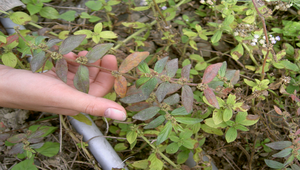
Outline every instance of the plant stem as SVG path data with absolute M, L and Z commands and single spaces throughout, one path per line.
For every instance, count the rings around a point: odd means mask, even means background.
M 160 9 L 157 4 L 155 0 L 152 0 L 156 9 L 161 16 L 166 26 L 167 26 L 167 22 Z
M 249 54 L 251 59 L 254 63 L 256 66 L 260 66 L 259 65 L 255 59 L 252 53 L 245 43 L 242 43 L 242 44 Z
M 40 27 L 42 26 L 36 24 L 32 22 L 29 22 L 29 24 L 37 28 L 42 29 L 44 27 Z M 57 34 L 53 32 L 49 32 L 50 34 L 55 36 L 58 37 L 58 34 Z
M 139 135 L 139 137 L 140 137 L 149 144 L 152 148 L 156 150 L 157 154 L 158 152 L 160 156 L 171 165 L 176 168 L 178 168 L 178 165 L 177 165 L 167 157 L 153 145 L 152 145 L 148 139 L 142 135 Z M 142 133 L 137 133 L 140 134 Z

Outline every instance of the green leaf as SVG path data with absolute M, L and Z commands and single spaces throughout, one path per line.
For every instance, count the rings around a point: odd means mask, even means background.
M 242 20 L 242 21 L 246 23 L 251 24 L 255 21 L 255 16 L 253 15 L 249 16 L 248 16 Z
M 239 43 L 235 48 L 231 50 L 231 55 L 233 59 L 237 61 L 237 59 L 238 61 L 240 57 L 243 56 L 244 52 L 244 49 L 241 43 Z
M 252 87 L 256 86 L 257 84 L 255 82 L 247 80 L 248 79 L 244 79 L 244 82 L 248 85 Z
M 187 160 L 189 156 L 190 150 L 185 150 L 181 152 L 177 155 L 177 162 L 178 164 L 182 164 L 183 163 L 187 161 L 185 160 Z
M 96 22 L 102 19 L 96 16 L 92 16 L 94 15 L 90 16 L 89 22 Z
M 133 131 L 129 131 L 126 135 L 126 137 L 127 141 L 131 144 L 135 142 L 137 138 L 137 132 Z
M 163 168 L 164 163 L 159 159 L 157 157 L 155 153 L 153 153 L 149 156 L 148 161 L 149 159 L 150 163 L 149 169 L 158 170 L 162 170 Z
M 57 127 L 46 126 L 38 125 L 33 125 L 28 128 L 32 133 L 33 133 L 37 131 L 41 131 L 43 132 L 40 136 L 40 137 L 44 137 L 48 136 L 48 135 L 53 133 L 57 128 Z
M 121 151 L 122 151 L 128 148 L 129 147 L 124 144 L 126 143 L 119 143 L 114 146 L 114 150 L 118 152 Z
M 15 12 L 11 14 L 10 13 L 9 17 L 13 22 L 19 25 L 25 25 L 29 22 L 31 21 L 31 17 L 27 14 L 23 12 Z
M 118 37 L 117 34 L 111 31 L 103 31 L 99 34 L 101 38 L 106 39 L 113 39 Z
M 56 155 L 59 151 L 60 144 L 56 142 L 45 142 L 43 146 L 37 149 L 35 149 L 37 152 L 43 155 L 48 157 L 52 157 Z
M 99 24 L 96 24 L 94 28 L 94 32 L 100 34 L 103 28 L 103 27 L 102 23 L 97 23 Z
M 181 107 L 174 109 L 171 113 L 171 115 L 175 116 L 176 115 L 187 115 L 191 113 L 192 112 L 188 113 L 185 108 L 186 107 Z
M 93 63 L 100 59 L 112 48 L 113 44 L 111 43 L 107 44 L 101 44 L 97 45 L 90 50 L 86 55 L 86 56 L 88 59 L 88 63 Z
M 89 70 L 86 66 L 82 65 L 79 65 L 78 69 L 74 77 L 74 78 L 73 82 L 76 89 L 82 92 L 87 93 L 89 92 Z
M 82 34 L 86 35 L 86 38 L 91 38 L 93 33 L 91 30 L 81 30 L 74 32 L 74 35 L 80 35 Z
M 163 142 L 167 139 L 168 139 L 169 135 L 172 130 L 172 125 L 171 121 L 168 121 L 164 127 L 159 134 L 157 138 L 156 144 L 157 146 Z
M 192 139 L 185 139 L 187 140 L 183 140 L 183 146 L 189 149 L 194 149 L 194 145 L 196 144 L 196 141 Z
M 161 115 L 155 119 L 149 123 L 149 124 L 144 127 L 144 129 L 150 129 L 155 128 L 162 124 L 165 120 L 165 119 L 164 115 Z
M 59 18 L 63 19 L 67 21 L 74 21 L 75 19 L 75 17 L 76 11 L 72 10 L 70 10 L 60 15 Z
M 223 120 L 226 122 L 232 118 L 233 113 L 231 109 L 226 108 L 223 114 Z
M 237 117 L 236 115 L 235 121 L 236 123 L 240 123 L 244 121 L 247 117 L 248 113 L 247 115 L 247 112 L 238 112 Z
M 266 144 L 265 145 L 275 150 L 280 150 L 288 147 L 292 145 L 292 142 L 288 141 L 276 141 L 278 142 L 274 142 Z
M 225 60 L 222 64 L 221 68 L 219 69 L 218 73 L 221 77 L 225 77 L 227 67 L 227 63 Z
M 223 114 L 222 109 L 215 109 L 213 112 L 213 116 L 212 117 L 215 124 L 217 125 L 223 122 Z
M 225 138 L 228 143 L 232 142 L 236 139 L 237 135 L 237 131 L 234 127 L 230 127 L 227 131 L 225 137 Z
M 122 23 L 125 27 L 129 27 L 137 29 L 146 27 L 146 24 L 139 22 L 122 22 Z
M 235 19 L 233 15 L 228 15 L 228 17 L 227 15 L 225 19 L 222 24 L 222 25 L 227 26 L 231 24 L 234 20 Z
M 67 37 L 62 43 L 59 49 L 59 53 L 63 55 L 64 55 L 70 52 L 81 44 L 81 43 L 86 37 L 86 35 L 74 35 Z
M 91 9 L 95 11 L 97 11 L 101 9 L 102 7 L 102 2 L 97 0 L 95 1 L 89 1 L 85 3 L 86 6 Z
M 32 15 L 33 15 L 39 12 L 42 8 L 43 7 L 39 5 L 35 5 L 31 3 L 28 3 L 30 4 L 26 4 L 28 5 L 26 6 L 31 16 Z
M 4 53 L 1 58 L 4 65 L 14 68 L 17 64 L 17 62 L 18 58 L 16 57 L 14 53 L 10 52 L 6 53 Z
M 213 44 L 218 42 L 221 38 L 222 34 L 222 31 L 218 30 L 217 31 L 211 38 L 211 41 Z
M 169 57 L 164 57 L 164 58 L 159 60 L 159 61 L 156 62 L 154 69 L 157 73 L 161 73 L 163 70 L 167 62 L 168 58 Z
M 281 163 L 276 161 L 265 159 L 264 160 L 268 167 L 269 166 L 271 168 L 277 169 L 281 169 L 284 168 L 284 164 Z
M 204 124 L 202 124 L 201 127 L 202 130 L 207 133 L 219 135 L 221 135 L 219 136 L 223 135 L 223 134 L 222 130 L 215 128 L 209 127 L 208 125 Z
M 141 72 L 146 73 L 151 73 L 149 68 L 147 64 L 147 62 L 146 64 L 143 60 L 138 66 L 138 68 Z
M 248 131 L 250 130 L 246 127 L 242 125 L 235 125 L 234 128 L 238 129 L 236 130 Z
M 44 7 L 39 11 L 41 12 L 39 12 L 42 17 L 49 19 L 57 19 L 59 17 L 59 13 L 58 12 L 55 8 L 51 7 Z
M 86 124 L 90 126 L 92 125 L 92 121 L 85 116 L 84 114 L 80 113 L 74 116 L 70 116 L 77 120 Z
M 147 120 L 152 118 L 153 117 L 159 112 L 160 108 L 161 107 L 153 106 L 151 107 L 150 107 L 141 111 L 132 117 L 133 119 L 142 120 Z
M 155 88 L 157 84 L 157 79 L 154 77 L 152 78 L 143 85 L 139 88 L 141 88 L 144 95 L 145 96 L 149 96 Z
M 169 154 L 173 154 L 177 152 L 179 148 L 179 144 L 175 142 L 174 142 L 170 144 L 166 147 L 166 152 Z
M 148 6 L 144 6 L 132 8 L 133 11 L 143 11 L 147 10 L 151 7 L 149 4 Z
M 291 148 L 287 148 L 277 153 L 272 155 L 272 157 L 285 157 L 291 154 L 292 154 L 292 150 L 294 149 Z
M 149 166 L 149 161 L 147 160 L 139 160 L 141 161 L 136 161 L 133 163 L 131 165 L 136 168 L 143 169 L 147 169 Z
M 185 124 L 193 124 L 198 123 L 203 121 L 203 119 L 196 118 L 186 117 L 175 117 L 175 120 L 178 122 Z
M 29 159 L 27 159 L 19 163 L 14 166 L 13 166 L 11 170 L 38 170 L 36 166 L 34 164 L 34 156 L 33 156 Z
M 135 84 L 138 89 L 141 85 L 142 85 L 146 83 L 146 82 L 150 80 L 150 77 L 142 77 L 138 79 Z
M 258 122 L 259 118 L 259 116 L 257 115 L 248 115 L 244 121 L 243 121 L 239 123 L 246 126 L 250 126 Z

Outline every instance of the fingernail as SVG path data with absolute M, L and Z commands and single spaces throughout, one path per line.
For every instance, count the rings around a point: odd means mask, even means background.
M 125 113 L 122 111 L 116 109 L 110 108 L 109 108 L 105 111 L 104 115 L 105 117 L 113 119 L 122 121 L 126 120 L 126 113 Z

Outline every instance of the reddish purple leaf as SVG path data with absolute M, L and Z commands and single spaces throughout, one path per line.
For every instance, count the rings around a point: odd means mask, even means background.
M 6 43 L 1 43 L 0 46 L 1 47 L 5 45 L 8 45 L 17 40 L 18 40 L 18 35 L 16 34 L 12 35 L 10 35 L 10 36 L 6 38 Z
M 7 151 L 9 152 L 7 153 L 11 155 L 20 154 L 24 152 L 23 146 L 25 145 L 23 143 L 19 143 L 15 145 L 14 145 L 11 150 Z
M 176 93 L 163 100 L 163 102 L 169 105 L 173 105 L 179 103 L 180 98 L 179 94 Z
M 213 91 L 213 89 L 212 89 L 208 87 L 208 89 L 207 87 L 204 91 L 204 94 L 207 100 L 210 104 L 218 109 L 220 108 L 216 97 Z
M 127 81 L 125 77 L 121 76 L 120 76 L 116 78 L 114 84 L 114 88 L 116 93 L 122 98 L 124 98 L 126 94 L 127 88 Z
M 136 103 L 126 107 L 126 110 L 133 112 L 138 112 L 147 108 L 150 107 L 150 104 L 146 102 L 138 102 L 140 103 Z
M 183 85 L 172 83 L 169 85 L 168 92 L 167 94 L 171 94 L 174 93 L 179 90 L 182 86 Z
M 3 141 L 7 139 L 10 135 L 11 134 L 5 133 L 4 134 L 0 134 L 0 141 Z
M 176 58 L 172 60 L 167 62 L 166 67 L 166 71 L 168 76 L 170 77 L 174 77 L 178 69 L 178 59 Z
M 110 50 L 113 45 L 112 43 L 107 43 L 109 44 L 101 44 L 97 45 L 90 50 L 86 55 L 86 56 L 88 59 L 88 63 L 93 63 L 102 58 L 107 52 L 108 51 Z
M 158 88 L 157 87 L 156 95 L 158 102 L 161 102 L 165 97 L 169 90 L 170 83 L 169 82 L 165 82 L 161 84 L 160 84 Z
M 0 122 L 0 132 L 4 130 L 5 130 L 6 127 L 5 126 L 3 122 Z
M 86 35 L 73 35 L 68 37 L 67 37 L 62 43 L 60 47 L 59 48 L 59 53 L 63 55 L 64 55 L 70 52 L 80 45 L 82 41 L 86 38 Z
M 48 58 L 46 56 L 44 51 L 39 52 L 38 54 L 34 54 L 34 55 L 30 63 L 31 67 L 31 71 L 34 72 L 38 71 L 41 67 L 42 69 L 42 65 L 43 67 Z
M 222 65 L 222 63 L 216 63 L 218 64 L 213 64 L 207 67 L 204 73 L 202 81 L 203 84 L 206 84 L 210 82 L 215 78 L 218 73 L 218 72 Z
M 149 52 L 135 52 L 131 54 L 124 59 L 119 68 L 119 72 L 122 73 L 126 73 L 135 67 L 137 67 L 141 61 L 142 61 L 148 57 L 149 56 Z
M 182 68 L 181 74 L 181 77 L 183 77 L 187 79 L 189 79 L 190 72 L 191 66 L 191 64 L 187 65 Z
M 240 71 L 238 70 L 236 70 L 233 77 L 230 81 L 231 84 L 234 85 L 237 83 L 240 77 Z
M 63 59 L 58 59 L 56 63 L 55 70 L 57 75 L 63 82 L 67 83 L 67 77 L 68 69 L 68 65 L 66 60 L 62 58 Z
M 191 88 L 187 85 L 184 85 L 182 88 L 182 92 L 181 97 L 182 103 L 188 113 L 190 113 L 193 107 L 193 101 L 194 97 L 193 96 L 193 92 Z
M 73 82 L 76 89 L 82 92 L 87 93 L 88 93 L 89 89 L 89 71 L 87 67 L 83 65 L 80 65 L 78 68 L 78 69 L 74 77 L 74 78 Z
M 20 133 L 22 134 L 18 134 L 11 137 L 6 140 L 11 143 L 16 143 L 20 142 L 25 138 L 28 136 L 24 133 Z

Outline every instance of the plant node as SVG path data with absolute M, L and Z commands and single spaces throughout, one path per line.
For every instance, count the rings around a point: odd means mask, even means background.
M 83 64 L 87 64 L 88 60 L 88 58 L 84 56 L 81 56 L 75 59 L 77 60 L 74 60 L 78 63 Z
M 52 52 L 50 56 L 51 58 L 55 60 L 60 59 L 63 57 L 62 55 L 56 52 Z

